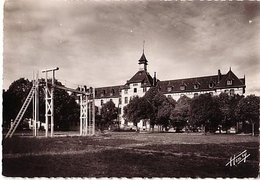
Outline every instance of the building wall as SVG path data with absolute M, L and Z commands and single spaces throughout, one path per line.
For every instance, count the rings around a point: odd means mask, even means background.
M 126 105 L 129 104 L 130 100 L 135 96 L 139 96 L 140 97 L 144 96 L 145 92 L 148 91 L 149 89 L 149 87 L 146 87 L 146 91 L 145 91 L 143 87 L 141 87 L 141 83 L 133 83 L 129 85 L 129 89 L 122 89 L 121 92 L 121 97 L 122 103 L 119 107 L 121 111 L 120 115 L 119 116 L 120 123 L 121 127 L 123 127 L 125 123 L 125 121 L 123 117 L 123 110 Z M 131 122 L 130 125 L 133 125 Z
M 123 109 L 130 101 L 134 96 L 138 96 L 140 97 L 144 96 L 145 92 L 143 87 L 141 87 L 141 83 L 134 83 L 129 85 L 129 89 L 122 89 L 120 94 L 121 96 L 117 98 L 106 98 L 96 99 L 95 101 L 95 105 L 99 107 L 99 111 L 100 110 L 102 106 L 102 102 L 103 100 L 103 104 L 111 100 L 115 103 L 115 106 L 119 108 L 119 116 L 120 126 L 123 127 L 125 126 L 125 120 L 123 117 Z M 211 91 L 199 91 L 189 92 L 173 93 L 169 93 L 163 94 L 167 97 L 171 96 L 173 99 L 177 101 L 180 97 L 184 95 L 190 98 L 193 98 L 194 96 L 198 96 L 201 94 L 209 93 L 213 95 L 218 95 L 223 92 L 227 93 L 231 95 L 232 95 L 232 90 L 234 94 L 244 95 L 243 94 L 243 88 L 228 88 L 224 89 L 219 89 Z M 141 120 L 139 124 L 138 122 L 138 128 L 142 129 L 143 128 L 150 128 L 149 122 L 145 123 Z M 133 126 L 133 123 L 128 123 L 129 126 Z M 147 87 L 146 91 L 148 91 L 150 87 Z

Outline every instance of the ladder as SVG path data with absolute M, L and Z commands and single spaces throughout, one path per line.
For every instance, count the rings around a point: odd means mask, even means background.
M 33 85 L 26 99 L 19 112 L 10 128 L 7 133 L 5 137 L 6 138 L 11 138 L 13 134 L 17 128 L 21 120 L 29 105 L 34 95 L 36 87 L 37 86 Z

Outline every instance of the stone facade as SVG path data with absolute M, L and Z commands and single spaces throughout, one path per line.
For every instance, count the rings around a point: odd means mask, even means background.
M 166 96 L 170 96 L 177 101 L 181 96 L 185 95 L 191 98 L 198 95 L 206 93 L 210 93 L 213 95 L 218 95 L 222 92 L 225 92 L 231 95 L 237 94 L 241 95 L 245 93 L 245 77 L 239 78 L 233 73 L 231 69 L 225 74 L 221 74 L 220 69 L 216 75 L 181 79 L 173 80 L 161 81 L 156 78 L 156 72 L 152 78 L 147 70 L 148 61 L 147 60 L 144 53 L 143 53 L 139 61 L 139 71 L 129 80 L 124 85 L 104 87 L 96 88 L 95 91 L 96 96 L 95 99 L 95 104 L 101 109 L 102 105 L 108 101 L 112 100 L 119 109 L 119 118 L 121 128 L 125 125 L 125 121 L 123 117 L 123 109 L 135 95 L 141 97 L 153 86 L 158 87 L 161 92 Z M 149 127 L 149 123 L 141 120 L 138 126 L 145 129 Z

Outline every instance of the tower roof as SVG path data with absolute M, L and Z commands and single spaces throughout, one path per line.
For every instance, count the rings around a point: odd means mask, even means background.
M 147 62 L 148 62 L 145 56 L 144 51 L 143 53 L 140 59 L 139 58 L 139 63 L 137 64 L 146 64 L 147 66 Z

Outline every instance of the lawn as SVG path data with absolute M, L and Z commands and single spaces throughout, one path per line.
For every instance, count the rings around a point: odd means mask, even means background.
M 258 137 L 252 137 L 244 135 L 212 135 L 190 134 L 164 133 L 152 133 L 118 132 L 102 135 L 100 134 L 93 137 L 80 137 L 76 136 L 70 137 L 39 138 L 27 137 L 14 137 L 3 142 L 3 156 L 2 167 L 4 176 L 15 177 L 118 177 L 219 177 L 258 177 L 259 160 L 258 151 L 259 148 Z M 231 156 L 238 154 L 245 150 L 250 154 L 246 161 L 241 163 L 236 166 L 230 167 L 225 165 L 229 160 Z

